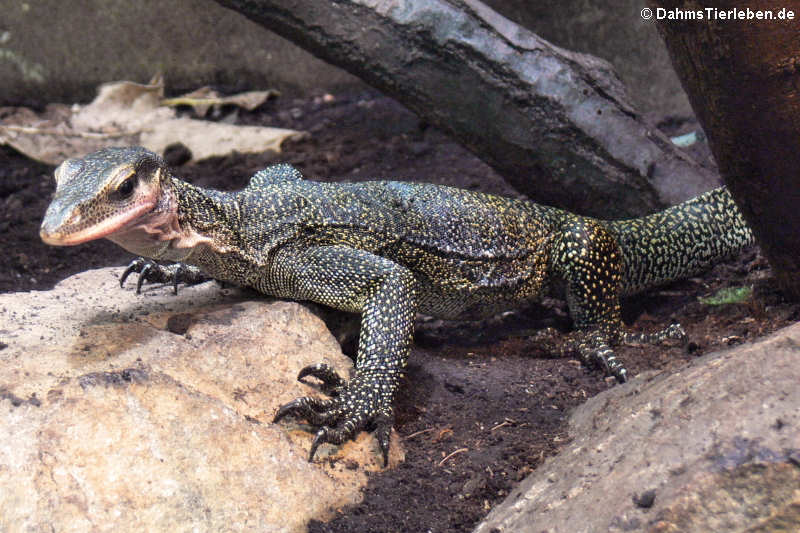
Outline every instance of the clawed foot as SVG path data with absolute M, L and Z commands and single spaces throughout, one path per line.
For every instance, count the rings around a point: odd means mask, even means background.
M 668 339 L 678 340 L 684 343 L 688 343 L 688 337 L 680 324 L 675 323 L 659 331 L 652 333 L 615 332 L 614 330 L 577 331 L 564 345 L 563 351 L 577 351 L 581 361 L 588 366 L 595 366 L 604 371 L 606 376 L 614 376 L 618 382 L 623 383 L 627 381 L 627 371 L 621 361 L 617 359 L 616 355 L 608 340 L 613 338 L 615 344 L 618 342 L 644 344 L 656 344 Z
M 622 334 L 622 342 L 634 344 L 656 344 L 668 339 L 678 340 L 685 344 L 688 343 L 688 337 L 681 325 L 676 322 L 661 330 L 653 333 L 638 333 L 626 332 Z
M 312 461 L 319 445 L 323 443 L 340 444 L 354 437 L 360 431 L 373 426 L 382 454 L 384 466 L 388 465 L 389 439 L 394 420 L 391 402 L 396 388 L 396 374 L 373 370 L 358 371 L 353 379 L 346 381 L 327 365 L 319 364 L 306 367 L 299 372 L 298 381 L 307 376 L 312 376 L 322 380 L 323 390 L 332 397 L 325 400 L 309 396 L 299 398 L 280 407 L 272 422 L 277 422 L 287 416 L 291 416 L 307 420 L 311 425 L 320 426 L 310 448 L 309 461 Z
M 591 351 L 590 357 L 594 364 L 603 370 L 606 376 L 614 376 L 618 383 L 625 383 L 628 379 L 628 373 L 622 362 L 618 360 L 615 353 L 611 347 L 604 342 L 602 342 Z
M 120 278 L 120 287 L 123 287 L 124 283 L 130 274 L 134 272 L 139 274 L 136 287 L 136 293 L 140 294 L 143 283 L 146 281 L 153 283 L 172 283 L 176 295 L 178 291 L 178 284 L 183 283 L 189 285 L 200 283 L 209 279 L 198 268 L 181 263 L 177 263 L 169 265 L 161 265 L 151 260 L 141 257 L 133 260 L 123 272 Z
M 628 373 L 622 362 L 618 360 L 615 353 L 609 344 L 607 343 L 603 334 L 599 332 L 590 332 L 582 331 L 575 334 L 573 338 L 565 342 L 562 352 L 577 351 L 579 358 L 583 364 L 589 367 L 593 366 L 600 368 L 606 376 L 614 376 L 619 383 L 625 383 L 628 379 Z

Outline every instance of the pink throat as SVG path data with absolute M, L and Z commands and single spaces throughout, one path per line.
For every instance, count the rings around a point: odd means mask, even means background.
M 162 200 L 156 208 L 106 237 L 132 253 L 148 256 L 152 256 L 154 250 L 167 248 L 170 242 L 183 237 L 178 219 L 177 207 L 170 197 Z

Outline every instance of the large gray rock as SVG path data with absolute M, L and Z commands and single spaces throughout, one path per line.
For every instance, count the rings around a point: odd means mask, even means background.
M 264 299 L 211 283 L 183 289 L 175 297 L 167 287 L 150 287 L 139 297 L 131 287 L 120 291 L 116 280 L 120 269 L 102 269 L 70 277 L 51 291 L 0 295 L 0 361 L 0 532 L 9 531 L 121 531 L 303 531 L 309 518 L 326 519 L 337 507 L 358 501 L 367 470 L 379 469 L 380 457 L 374 438 L 367 433 L 338 449 L 327 445 L 320 460 L 310 465 L 306 459 L 312 435 L 299 426 L 270 424 L 277 405 L 314 390 L 294 380 L 299 369 L 310 363 L 327 362 L 347 375 L 351 365 L 319 318 L 297 303 Z M 392 462 L 397 463 L 400 447 L 394 441 Z
M 702 357 L 683 371 L 669 375 L 650 374 L 600 394 L 576 410 L 570 422 L 574 441 L 519 485 L 478 527 L 475 533 L 526 532 L 570 533 L 619 531 L 678 532 L 800 532 L 800 323 L 782 330 L 762 341 Z

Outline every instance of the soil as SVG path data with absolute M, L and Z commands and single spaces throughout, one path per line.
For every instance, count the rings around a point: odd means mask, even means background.
M 479 322 L 462 323 L 420 318 L 407 375 L 397 401 L 396 429 L 404 441 L 406 460 L 399 467 L 372 475 L 360 504 L 337 510 L 333 521 L 311 523 L 310 532 L 468 532 L 522 479 L 568 442 L 567 421 L 571 409 L 615 383 L 571 359 L 556 357 L 554 348 L 571 325 L 564 302 L 549 299 L 541 305 Z M 283 154 L 239 155 L 186 164 L 180 147 L 167 154 L 178 175 L 199 185 L 225 189 L 241 188 L 255 171 L 277 161 L 293 163 L 309 178 L 326 180 L 387 178 L 440 183 L 506 195 L 517 193 L 484 163 L 390 99 L 371 92 L 288 101 L 276 100 L 251 113 L 221 109 L 213 119 L 308 130 L 307 139 L 286 144 Z M 683 324 L 691 340 L 687 347 L 673 342 L 657 346 L 620 346 L 617 351 L 632 376 L 647 371 L 674 372 L 699 355 L 754 339 L 800 319 L 800 305 L 785 302 L 776 289 L 767 263 L 754 248 L 698 277 L 678 282 L 623 302 L 626 323 L 635 331 L 652 331 L 675 321 Z M 90 268 L 126 264 L 132 257 L 109 242 L 95 242 L 72 248 L 47 247 L 38 239 L 38 227 L 53 189 L 52 168 L 32 161 L 8 148 L 0 148 L 0 227 L 6 252 L 0 255 L 0 291 L 46 290 L 67 276 Z M 741 303 L 708 306 L 697 299 L 726 287 L 753 286 L 753 295 Z M 683 133 L 697 127 L 692 122 L 671 119 L 661 123 L 668 135 Z M 711 164 L 704 144 L 693 146 L 694 155 Z

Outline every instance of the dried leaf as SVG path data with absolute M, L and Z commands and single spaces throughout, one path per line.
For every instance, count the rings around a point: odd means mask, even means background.
M 224 156 L 234 151 L 242 153 L 255 153 L 267 151 L 280 152 L 282 142 L 288 138 L 295 140 L 303 138 L 306 133 L 277 128 L 250 126 L 241 126 L 183 118 L 176 118 L 162 123 L 159 128 L 142 132 L 141 144 L 149 149 L 160 153 L 177 139 L 191 150 L 194 159 L 200 160 L 215 156 Z
M 293 130 L 276 128 L 233 125 L 176 117 L 173 108 L 162 105 L 164 88 L 162 79 L 156 77 L 149 85 L 124 81 L 105 84 L 99 88 L 97 97 L 87 106 L 50 105 L 44 114 L 39 115 L 29 109 L 21 108 L 5 116 L 0 127 L 0 144 L 7 144 L 34 159 L 55 165 L 67 158 L 85 154 L 109 146 L 141 145 L 160 154 L 167 146 L 179 142 L 188 147 L 195 159 L 226 155 L 234 151 L 245 153 L 272 151 L 279 152 L 283 140 L 303 138 L 307 134 Z M 275 93 L 271 91 L 255 91 L 217 99 L 222 103 L 230 103 L 247 108 L 256 107 Z
M 274 90 L 245 92 L 234 95 L 222 96 L 214 90 L 207 86 L 177 97 L 162 100 L 161 104 L 167 106 L 176 106 L 185 105 L 193 107 L 194 111 L 200 116 L 205 116 L 212 107 L 216 107 L 224 105 L 233 105 L 251 111 L 257 108 L 269 99 L 281 95 L 278 91 Z

